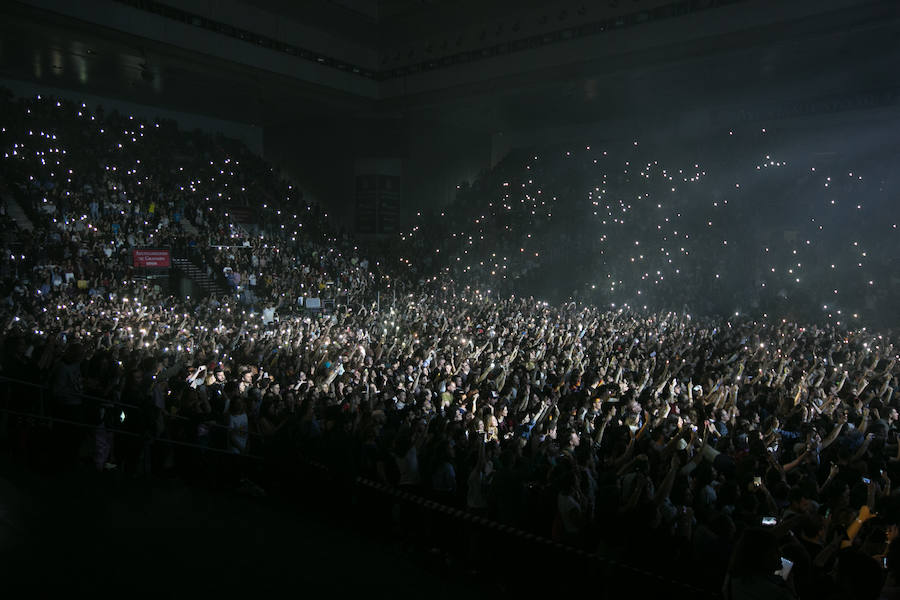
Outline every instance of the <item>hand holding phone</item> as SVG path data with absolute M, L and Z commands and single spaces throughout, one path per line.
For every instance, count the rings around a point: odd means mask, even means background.
M 791 570 L 793 566 L 793 562 L 784 557 L 780 557 L 782 568 L 774 572 L 776 575 L 780 575 L 784 580 L 787 580 L 790 574 Z

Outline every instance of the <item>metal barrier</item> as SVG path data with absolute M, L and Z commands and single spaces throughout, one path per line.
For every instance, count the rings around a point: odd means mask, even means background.
M 701 599 L 721 598 L 720 594 L 640 568 L 560 543 L 544 537 L 360 476 L 333 468 L 303 455 L 288 456 L 288 472 L 274 472 L 292 482 L 303 482 L 303 492 L 314 486 L 319 501 L 332 509 L 342 506 L 351 510 L 357 519 L 363 511 L 370 517 L 367 522 L 389 527 L 396 512 L 415 516 L 403 522 L 406 530 L 421 538 L 429 536 L 428 542 L 452 547 L 458 555 L 476 554 L 494 567 L 506 569 L 509 575 L 536 573 L 572 573 L 591 578 L 595 585 L 594 592 L 601 595 L 626 594 L 645 596 L 678 593 Z M 38 392 L 37 402 L 44 413 L 47 386 L 0 376 L 0 383 L 6 390 L 6 405 L 0 411 L 11 416 L 62 424 L 96 430 L 97 425 L 9 408 L 9 393 L 13 386 L 20 385 Z M 257 455 L 237 455 L 225 450 L 156 436 L 152 442 L 253 460 L 263 465 L 265 458 Z M 531 581 L 522 591 L 532 592 L 545 584 L 550 592 L 558 591 L 559 580 Z M 142 410 L 131 404 L 80 394 L 84 400 L 135 410 Z M 105 431 L 121 436 L 141 438 L 143 434 L 121 429 L 105 427 Z M 317 485 L 309 486 L 311 478 Z M 180 417 L 169 417 L 174 421 Z
M 73 420 L 47 414 L 47 403 L 44 395 L 50 391 L 48 386 L 22 380 L 0 376 L 0 384 L 4 389 L 5 404 L 0 411 L 9 415 L 53 423 L 59 423 L 82 428 L 88 430 L 96 430 L 100 424 Z M 236 454 L 224 449 L 211 446 L 191 443 L 162 436 L 155 436 L 151 439 L 156 443 L 191 448 L 205 452 L 217 453 L 261 461 L 263 456 L 248 454 Z M 10 409 L 11 400 L 10 396 L 13 386 L 23 386 L 38 393 L 37 398 L 31 399 L 37 403 L 38 412 L 32 412 Z M 79 398 L 98 407 L 113 407 L 143 414 L 144 410 L 142 407 L 112 399 L 102 398 L 82 393 L 73 393 Z M 118 435 L 143 438 L 146 434 L 103 425 L 103 431 Z M 187 417 L 164 413 L 165 419 L 171 423 L 192 423 Z M 223 430 L 226 434 L 229 428 L 220 424 L 211 424 L 207 426 L 213 430 Z M 259 434 L 250 432 L 249 437 L 260 439 Z
M 301 459 L 307 487 L 312 479 L 316 479 L 316 490 L 335 495 L 327 500 L 331 508 L 347 513 L 345 509 L 351 509 L 356 518 L 366 516 L 369 523 L 379 521 L 382 528 L 389 524 L 391 515 L 404 514 L 400 519 L 425 548 L 437 545 L 465 560 L 470 558 L 503 574 L 504 578 L 523 578 L 526 583 L 519 591 L 535 595 L 539 592 L 557 593 L 563 590 L 581 591 L 587 588 L 581 577 L 589 578 L 593 587 L 592 592 L 600 597 L 624 597 L 683 596 L 703 600 L 721 599 L 719 593 L 567 545 L 419 495 L 362 477 L 342 478 L 340 473 L 317 461 Z M 579 579 L 565 583 L 570 575 Z

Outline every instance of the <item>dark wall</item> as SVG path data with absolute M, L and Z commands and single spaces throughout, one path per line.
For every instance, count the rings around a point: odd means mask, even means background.
M 354 160 L 361 158 L 384 158 L 405 157 L 407 153 L 405 127 L 400 118 L 346 118 L 297 115 L 297 120 L 266 127 L 264 156 L 279 168 L 303 190 L 306 199 L 318 202 L 342 225 L 349 228 L 353 224 L 355 191 L 354 176 Z
M 404 204 L 409 212 L 446 205 L 455 196 L 456 186 L 465 181 L 472 182 L 482 170 L 490 167 L 491 149 L 491 131 L 468 128 L 464 117 L 458 121 L 441 121 L 439 112 L 433 115 L 417 115 L 410 118 L 407 124 L 409 147 L 405 168 L 405 193 Z
M 405 174 L 406 205 L 411 209 L 444 204 L 454 197 L 456 185 L 470 180 L 499 160 L 509 149 L 563 143 L 589 143 L 641 139 L 678 148 L 689 155 L 709 138 L 733 127 L 751 127 L 801 122 L 804 132 L 833 127 L 835 116 L 900 109 L 900 84 L 886 75 L 900 59 L 900 47 L 895 42 L 900 26 L 896 12 L 876 18 L 863 10 L 795 25 L 676 45 L 671 48 L 623 55 L 610 60 L 589 62 L 576 69 L 537 72 L 527 79 L 500 78 L 481 85 L 448 89 L 438 94 L 411 95 L 405 107 L 408 150 Z M 856 141 L 843 135 L 843 151 L 856 154 Z M 863 124 L 856 119 L 861 137 L 872 123 Z

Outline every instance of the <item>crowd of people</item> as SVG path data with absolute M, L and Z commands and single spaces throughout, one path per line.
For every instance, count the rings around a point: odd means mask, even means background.
M 308 456 L 338 471 L 391 486 L 606 557 L 639 564 L 738 598 L 761 597 L 877 598 L 898 584 L 897 499 L 890 486 L 898 471 L 898 349 L 896 333 L 822 323 L 806 326 L 786 319 L 714 318 L 677 312 L 544 301 L 504 294 L 438 269 L 418 279 L 364 254 L 348 236 L 331 231 L 322 210 L 302 204 L 277 174 L 232 142 L 48 98 L 3 100 L 2 196 L 16 198 L 33 220 L 33 232 L 4 225 L 1 376 L 7 378 L 6 437 L 16 454 L 33 449 L 36 388 L 46 383 L 45 408 L 56 420 L 58 460 L 87 459 L 94 468 L 135 474 L 196 473 L 207 463 L 179 446 L 284 465 Z M 255 292 L 180 298 L 130 266 L 130 249 L 144 246 L 178 248 Z M 297 300 L 318 295 L 329 284 L 345 292 L 333 311 L 310 310 Z M 253 225 L 229 221 L 229 205 L 264 204 Z
M 460 184 L 456 200 L 445 206 L 424 207 L 401 234 L 397 250 L 411 270 L 436 271 L 485 282 L 488 287 L 508 293 L 531 293 L 560 301 L 572 297 L 607 306 L 631 306 L 651 310 L 672 308 L 673 296 L 692 313 L 714 314 L 777 315 L 799 321 L 892 327 L 900 316 L 893 298 L 900 292 L 896 252 L 900 231 L 892 196 L 895 183 L 889 149 L 866 161 L 864 173 L 858 157 L 798 153 L 796 132 L 747 127 L 710 133 L 687 149 L 674 140 L 606 142 L 601 146 L 568 143 L 512 152 L 473 182 Z

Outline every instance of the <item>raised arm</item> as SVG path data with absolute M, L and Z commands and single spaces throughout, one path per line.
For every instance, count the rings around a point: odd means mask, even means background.
M 602 440 L 609 423 L 616 414 L 616 408 L 613 406 L 609 413 L 604 417 L 602 425 L 596 430 L 594 438 L 594 444 L 598 447 L 602 444 Z
M 863 410 L 861 421 L 857 428 L 861 434 L 865 435 L 869 425 L 870 421 L 870 411 L 869 407 L 865 407 Z
M 828 487 L 835 477 L 839 472 L 839 465 L 832 464 L 830 469 L 829 474 L 826 479 L 821 486 L 817 486 L 817 492 L 820 494 Z
M 872 440 L 874 436 L 871 433 L 866 435 L 866 436 L 856 453 L 852 457 L 849 462 L 852 463 L 861 459 L 865 455 Z
M 653 500 L 655 504 L 659 504 L 667 498 L 671 492 L 674 482 L 680 466 L 679 457 L 676 455 L 671 458 L 670 467 L 656 493 Z
M 836 441 L 841 432 L 846 421 L 846 415 L 839 418 L 836 424 L 826 438 L 822 440 L 819 450 L 823 450 L 827 448 Z
M 804 451 L 803 453 L 792 461 L 786 464 L 782 467 L 783 472 L 787 473 L 800 465 L 807 459 L 809 455 L 809 451 Z

